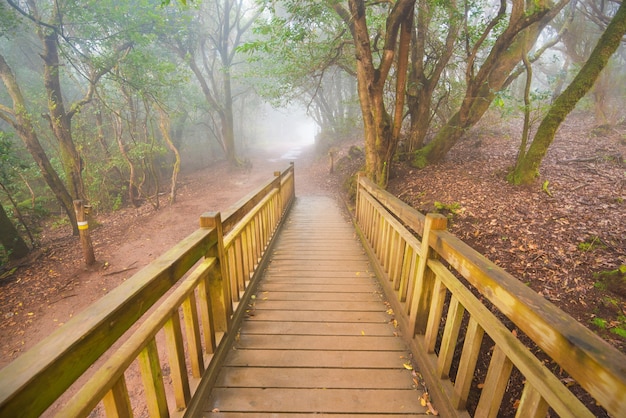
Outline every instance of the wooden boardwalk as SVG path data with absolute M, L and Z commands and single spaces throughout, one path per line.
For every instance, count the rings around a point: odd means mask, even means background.
M 311 414 L 330 416 L 388 417 L 426 415 L 426 409 L 419 403 L 422 392 L 416 389 L 413 374 L 404 364 L 410 364 L 408 347 L 395 333 L 391 315 L 369 266 L 367 257 L 350 222 L 343 217 L 340 209 L 332 199 L 327 197 L 298 197 L 278 238 L 269 265 L 260 282 L 248 316 L 243 322 L 234 347 L 228 354 L 204 408 L 204 415 L 229 417 L 296 416 Z

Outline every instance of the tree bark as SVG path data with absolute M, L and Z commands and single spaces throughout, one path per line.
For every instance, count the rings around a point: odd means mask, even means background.
M 553 140 L 560 125 L 568 114 L 574 109 L 579 100 L 590 91 L 599 75 L 621 43 L 623 37 L 626 33 L 626 2 L 622 2 L 615 15 L 600 38 L 589 58 L 571 83 L 555 101 L 542 121 L 525 156 L 516 166 L 510 177 L 511 182 L 515 184 L 528 184 L 533 182 L 538 175 L 538 170 L 542 160 Z
M 0 203 L 0 242 L 5 249 L 8 256 L 8 259 L 12 261 L 20 259 L 28 255 L 29 249 L 28 247 L 7 215 L 2 205 Z

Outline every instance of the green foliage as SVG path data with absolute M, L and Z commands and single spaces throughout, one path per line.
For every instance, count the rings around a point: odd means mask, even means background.
M 455 202 L 448 204 L 437 201 L 434 202 L 435 212 L 446 215 L 450 220 L 456 215 L 463 211 L 462 207 L 459 202 Z
M 604 297 L 603 304 L 608 307 L 610 307 L 618 312 L 614 319 L 607 319 L 599 317 L 595 317 L 591 320 L 591 324 L 603 330 L 607 330 L 611 333 L 626 339 L 626 315 L 620 311 L 620 302 L 613 298 Z
M 428 165 L 428 161 L 427 156 L 429 151 L 429 147 L 427 146 L 423 148 L 415 151 L 414 151 L 412 160 L 411 161 L 411 165 L 416 168 L 420 169 L 424 168 Z
M 586 252 L 591 251 L 595 249 L 601 248 L 605 248 L 605 246 L 602 242 L 602 241 L 598 236 L 592 235 L 588 237 L 583 242 L 579 243 L 577 247 L 579 251 Z
M 59 217 L 54 221 L 52 222 L 51 227 L 53 229 L 57 229 L 68 226 L 69 224 L 69 219 L 66 217 Z
M 623 338 L 626 338 L 626 317 L 622 315 L 618 316 L 618 318 L 620 322 L 620 324 L 610 329 L 610 332 L 619 336 Z
M 113 211 L 117 211 L 122 208 L 123 204 L 123 194 L 128 190 L 125 186 L 120 192 L 116 195 L 112 205 L 112 209 Z
M 591 323 L 599 328 L 604 329 L 608 328 L 607 327 L 607 322 L 605 319 L 597 317 L 596 317 L 591 320 Z
M 316 107 L 319 105 L 313 99 L 316 95 L 324 97 L 325 103 L 337 106 L 333 101 L 338 101 L 346 106 L 343 89 L 347 87 L 327 85 L 336 79 L 335 73 L 345 70 L 352 75 L 356 66 L 350 33 L 329 4 L 325 2 L 288 0 L 280 3 L 281 9 L 277 10 L 275 2 L 264 1 L 265 11 L 255 22 L 253 29 L 254 38 L 237 48 L 237 52 L 247 54 L 250 68 L 245 76 L 257 92 L 274 106 L 283 106 L 294 101 Z M 349 84 L 344 82 L 345 86 L 354 85 L 352 76 Z M 334 114 L 333 118 L 346 112 L 341 111 Z
M 605 283 L 601 281 L 596 281 L 598 282 L 594 282 L 593 287 L 601 291 L 603 291 L 607 290 L 607 287 Z
M 546 193 L 548 196 L 553 197 L 553 195 L 551 191 L 549 189 L 549 180 L 545 180 L 542 185 L 542 191 Z
M 6 36 L 6 35 L 14 33 L 18 29 L 20 22 L 20 20 L 13 8 L 1 1 L 0 6 L 0 37 Z

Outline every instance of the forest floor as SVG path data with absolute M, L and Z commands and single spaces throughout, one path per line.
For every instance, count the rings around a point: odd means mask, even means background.
M 437 211 L 448 214 L 452 232 L 619 349 L 626 353 L 626 291 L 609 286 L 597 274 L 626 266 L 626 125 L 602 129 L 594 128 L 593 120 L 583 115 L 567 118 L 542 166 L 540 181 L 529 187 L 513 187 L 505 181 L 507 167 L 513 164 L 519 141 L 519 128 L 496 117 L 484 121 L 454 147 L 444 162 L 419 171 L 402 162 L 394 164 L 388 190 L 422 212 Z M 330 174 L 328 156 L 316 153 L 313 146 L 292 151 L 288 145 L 272 151 L 251 151 L 252 170 L 231 170 L 221 161 L 204 170 L 181 174 L 176 204 L 163 203 L 158 211 L 149 202 L 138 208 L 125 208 L 112 213 L 96 214 L 97 226 L 90 229 L 97 260 L 96 266 L 85 268 L 78 239 L 71 236 L 69 225 L 49 226 L 39 234 L 40 243 L 30 259 L 11 274 L 0 272 L 0 368 L 19 356 L 79 312 L 121 283 L 197 228 L 199 216 L 205 211 L 224 210 L 279 170 L 286 168 L 289 161 L 296 161 L 296 195 L 332 194 L 345 199 L 344 178 L 361 167 L 363 160 L 349 156 L 349 146 L 361 143 L 354 140 L 339 143 L 334 173 Z
M 423 213 L 436 211 L 448 215 L 450 231 L 475 249 L 622 351 L 626 353 L 626 271 L 607 278 L 608 272 L 626 268 L 626 123 L 611 127 L 595 127 L 593 117 L 576 113 L 567 119 L 543 161 L 540 179 L 533 186 L 517 187 L 506 182 L 507 171 L 514 163 L 522 131 L 509 124 L 504 124 L 495 117 L 485 119 L 452 150 L 444 162 L 419 170 L 403 165 L 398 165 L 388 187 L 390 192 Z

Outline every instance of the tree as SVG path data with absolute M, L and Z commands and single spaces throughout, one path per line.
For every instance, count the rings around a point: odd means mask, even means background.
M 249 54 L 249 62 L 246 80 L 256 93 L 276 107 L 286 106 L 295 102 L 306 108 L 308 114 L 316 123 L 321 130 L 316 140 L 327 145 L 356 127 L 359 114 L 353 41 L 349 37 L 344 23 L 332 9 L 323 3 L 317 2 L 286 1 L 281 2 L 267 1 L 263 12 L 253 27 L 254 38 L 239 47 L 239 51 Z
M 41 13 L 37 4 L 34 0 L 27 1 L 24 9 L 12 0 L 6 0 L 11 6 L 35 25 L 35 31 L 41 42 L 42 48 L 41 58 L 43 62 L 43 80 L 47 96 L 48 112 L 45 116 L 58 142 L 62 163 L 67 181 L 68 189 L 72 198 L 87 201 L 82 176 L 83 163 L 72 136 L 72 119 L 82 107 L 92 100 L 95 87 L 100 78 L 112 68 L 115 60 L 101 62 L 104 66 L 91 66 L 89 73 L 85 74 L 88 81 L 88 89 L 84 96 L 68 107 L 63 93 L 63 85 L 61 81 L 61 71 L 62 63 L 59 52 L 61 38 L 77 51 L 81 57 L 85 58 L 86 53 L 92 48 L 80 48 L 69 42 L 64 25 L 68 23 L 64 14 L 66 10 L 73 10 L 74 4 L 64 4 L 65 8 L 58 5 L 49 9 L 49 17 Z M 119 57 L 131 46 L 123 43 L 115 52 Z
M 397 145 L 398 136 L 393 124 L 400 124 L 402 120 L 393 119 L 387 110 L 384 98 L 385 87 L 393 65 L 397 61 L 396 109 L 402 109 L 404 104 L 404 85 L 405 79 L 401 74 L 406 74 L 411 30 L 413 22 L 413 8 L 416 0 L 398 0 L 392 6 L 384 5 L 373 6 L 387 11 L 384 27 L 379 28 L 382 40 L 382 50 L 380 56 L 375 59 L 374 52 L 378 47 L 378 39 L 370 37 L 365 2 L 360 0 L 349 0 L 347 9 L 338 2 L 331 2 L 333 8 L 348 27 L 353 39 L 355 49 L 358 90 L 364 126 L 366 164 L 365 169 L 366 175 L 380 185 L 385 186 L 388 178 L 388 169 Z M 395 50 L 398 46 L 400 53 Z
M 31 193 L 31 197 L 32 209 L 34 209 L 36 200 L 32 189 L 25 177 L 20 171 L 28 167 L 20 161 L 18 157 L 13 151 L 13 144 L 10 140 L 11 136 L 0 130 L 0 189 L 5 193 L 13 208 L 14 213 L 24 228 L 33 246 L 35 242 L 33 236 L 25 220 L 21 210 L 15 199 L 14 195 L 18 189 L 15 185 L 14 177 L 20 177 L 24 182 Z
M 487 110 L 499 91 L 505 84 L 509 76 L 536 41 L 543 28 L 556 16 L 569 0 L 562 0 L 551 7 L 547 0 L 527 3 L 523 0 L 513 0 L 508 22 L 501 33 L 497 34 L 486 56 L 481 47 L 490 37 L 494 37 L 493 30 L 502 27 L 507 15 L 505 1 L 501 1 L 499 10 L 475 41 L 471 43 L 471 35 L 466 29 L 466 68 L 465 72 L 466 86 L 465 94 L 458 110 L 436 134 L 432 141 L 421 149 L 415 152 L 413 164 L 418 167 L 422 167 L 426 164 L 441 161 L 447 153 L 469 128 L 477 123 Z M 481 66 L 477 68 L 482 59 Z
M 434 108 L 435 93 L 441 78 L 453 55 L 463 17 L 459 15 L 456 0 L 452 0 L 448 3 L 434 2 L 430 0 L 419 0 L 417 7 L 416 27 L 414 31 L 411 49 L 411 64 L 408 81 L 407 92 L 407 103 L 410 123 L 407 152 L 411 152 L 420 148 L 424 145 L 426 136 L 431 126 L 432 115 L 436 112 L 439 105 L 439 100 L 443 101 L 448 96 L 447 92 L 441 95 Z M 448 31 L 444 34 L 438 34 L 442 30 Z M 441 17 L 437 18 L 438 13 L 442 13 Z
M 509 177 L 514 184 L 530 184 L 538 175 L 538 170 L 541 162 L 553 140 L 560 125 L 566 117 L 575 107 L 579 100 L 589 92 L 603 69 L 607 64 L 610 58 L 619 46 L 626 32 L 626 2 L 622 1 L 617 11 L 599 40 L 588 59 L 569 86 L 557 97 L 540 124 L 528 150 L 519 160 L 514 170 Z
M 221 0 L 213 2 L 203 2 L 199 7 L 199 13 L 192 17 L 188 15 L 181 16 L 176 25 L 180 25 L 174 34 L 166 35 L 168 44 L 191 70 L 199 84 L 211 112 L 216 112 L 219 120 L 219 140 L 227 160 L 233 165 L 239 165 L 236 149 L 233 108 L 233 102 L 236 95 L 233 91 L 233 69 L 236 63 L 237 48 L 243 41 L 243 37 L 261 11 L 249 6 L 245 0 Z
M 5 249 L 9 260 L 17 260 L 28 255 L 29 249 L 28 247 L 9 218 L 5 211 L 3 206 L 0 203 L 0 242 Z
M 0 203 L 0 244 L 4 247 L 7 257 L 10 261 L 16 260 L 25 257 L 30 250 L 20 235 L 17 229 L 7 215 L 1 201 Z M 9 182 L 15 167 L 12 166 L 18 162 L 11 149 L 12 144 L 9 140 L 9 136 L 0 130 L 0 189 L 5 192 L 11 202 L 18 217 L 22 222 L 25 228 L 27 228 L 20 213 L 18 208 L 5 183 Z M 32 243 L 32 236 L 30 236 L 31 240 Z
M 78 236 L 78 230 L 76 222 L 76 216 L 73 207 L 73 200 L 64 184 L 57 173 L 54 169 L 48 157 L 39 140 L 34 126 L 32 122 L 32 116 L 28 111 L 22 92 L 13 72 L 2 55 L 0 55 L 0 76 L 12 100 L 13 104 L 12 108 L 0 104 L 0 118 L 12 126 L 22 140 L 37 164 L 47 184 L 50 188 L 70 220 L 73 227 L 74 234 Z

